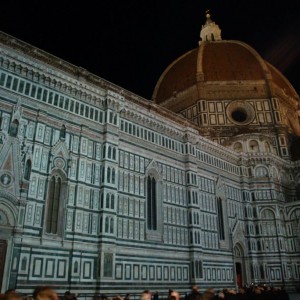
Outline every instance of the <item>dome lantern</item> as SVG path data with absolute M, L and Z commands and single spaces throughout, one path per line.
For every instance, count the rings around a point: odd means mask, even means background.
M 206 13 L 206 21 L 205 25 L 202 25 L 202 28 L 200 34 L 201 41 L 199 41 L 199 45 L 201 42 L 202 41 L 217 41 L 222 40 L 221 35 L 221 31 L 219 27 L 215 22 L 211 20 L 211 15 L 209 10 L 207 10 Z

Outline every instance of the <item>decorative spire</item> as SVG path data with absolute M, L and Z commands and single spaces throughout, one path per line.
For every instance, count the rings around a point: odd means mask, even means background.
M 201 39 L 199 42 L 200 45 L 201 41 L 215 41 L 222 40 L 221 35 L 221 31 L 219 27 L 215 22 L 211 20 L 211 15 L 210 10 L 206 10 L 206 21 L 205 25 L 202 25 L 202 29 L 200 33 L 200 37 Z

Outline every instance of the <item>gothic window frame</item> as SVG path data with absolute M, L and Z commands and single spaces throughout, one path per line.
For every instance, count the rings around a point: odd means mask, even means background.
M 148 175 L 147 178 L 147 229 L 156 231 L 157 229 L 157 187 L 156 180 L 154 176 Z
M 225 241 L 224 219 L 224 208 L 221 197 L 217 197 L 217 204 L 218 222 L 218 226 L 219 240 L 221 241 Z
M 160 173 L 155 169 L 157 168 L 150 167 L 147 171 L 145 175 L 145 217 L 146 225 L 145 223 L 146 235 L 146 239 L 158 242 L 163 242 L 163 217 L 162 210 L 163 212 L 162 195 L 162 182 Z M 154 182 L 155 179 L 155 186 L 151 185 L 151 187 L 148 187 L 148 182 Z M 155 205 L 150 203 L 147 201 L 155 201 Z M 151 194 L 154 198 L 149 197 L 149 193 L 151 189 Z M 156 222 L 156 226 L 154 226 L 154 222 Z M 153 211 L 149 211 L 150 208 Z M 156 212 L 156 215 L 153 213 Z
M 44 233 L 53 237 L 62 238 L 64 233 L 64 213 L 66 202 L 66 196 L 67 186 L 66 177 L 64 173 L 60 170 L 55 170 L 50 176 L 48 182 L 47 195 L 45 208 Z
M 230 234 L 228 228 L 229 228 L 228 219 L 228 213 L 227 209 L 228 209 L 226 194 L 226 189 L 229 189 L 228 188 L 222 179 L 223 178 L 218 178 L 217 183 L 216 181 L 215 196 L 215 205 L 216 209 L 217 223 L 218 229 L 222 229 L 221 235 L 221 237 L 219 232 L 218 237 L 219 245 L 220 249 L 229 249 L 230 247 Z M 220 204 L 222 208 L 220 211 Z

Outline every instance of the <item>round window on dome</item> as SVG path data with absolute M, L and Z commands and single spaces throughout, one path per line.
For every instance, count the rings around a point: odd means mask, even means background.
M 239 125 L 246 125 L 252 122 L 255 116 L 255 113 L 253 108 L 251 104 L 247 102 L 239 100 L 235 100 L 228 104 L 226 111 L 227 116 L 232 123 Z
M 237 122 L 245 122 L 247 119 L 247 112 L 244 110 L 240 108 L 241 109 L 237 109 L 232 112 L 231 117 Z

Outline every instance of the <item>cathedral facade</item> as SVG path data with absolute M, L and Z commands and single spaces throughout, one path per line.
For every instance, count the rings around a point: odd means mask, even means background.
M 0 282 L 2 292 L 11 287 L 28 294 L 38 285 L 52 285 L 60 292 L 67 290 L 80 293 L 132 292 L 147 289 L 162 291 L 171 288 L 186 292 L 193 283 L 204 287 L 234 287 L 252 283 L 283 284 L 294 290 L 300 278 L 299 233 L 300 200 L 299 97 L 285 77 L 276 69 L 265 61 L 249 46 L 237 41 L 222 41 L 220 28 L 208 16 L 202 29 L 199 47 L 187 53 L 171 64 L 162 75 L 155 88 L 152 101 L 144 99 L 86 71 L 12 37 L 0 32 Z

